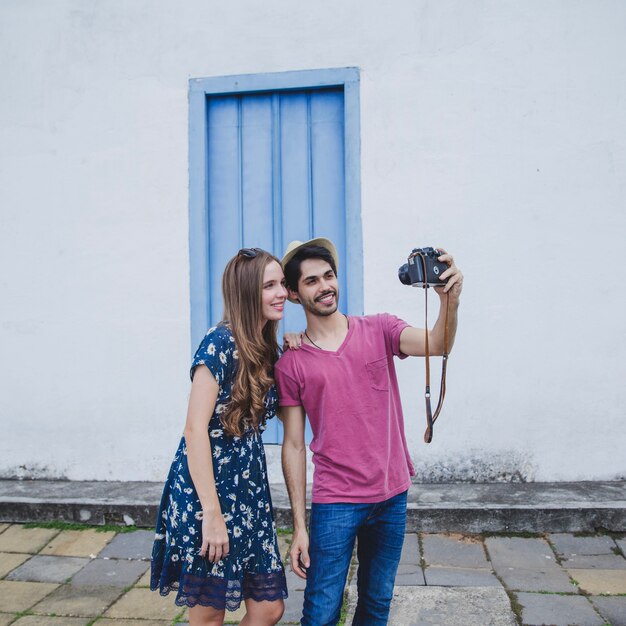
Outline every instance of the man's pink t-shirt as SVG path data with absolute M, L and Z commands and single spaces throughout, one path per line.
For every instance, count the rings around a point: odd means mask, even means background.
M 407 447 L 398 384 L 393 360 L 393 356 L 406 357 L 400 351 L 400 335 L 407 323 L 389 314 L 349 318 L 349 328 L 345 340 L 335 353 L 306 345 L 295 351 L 286 351 L 275 365 L 275 376 L 278 388 L 280 406 L 304 406 L 313 431 L 313 439 L 310 446 L 315 467 L 312 500 L 317 503 L 351 502 L 369 503 L 383 501 L 408 489 L 414 470 Z

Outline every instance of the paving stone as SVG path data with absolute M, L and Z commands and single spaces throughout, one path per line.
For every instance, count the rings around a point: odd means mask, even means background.
M 35 615 L 22 617 L 13 623 L 17 626 L 86 626 L 91 621 L 90 618 L 78 617 L 41 616 Z
M 0 553 L 0 578 L 2 578 L 8 573 L 32 557 L 28 554 L 6 553 Z
M 114 531 L 98 531 L 94 529 L 89 529 L 85 530 L 68 530 L 60 532 L 52 541 L 42 549 L 41 554 L 61 556 L 86 557 L 95 557 L 107 545 L 116 534 Z
M 508 597 L 502 588 L 466 588 L 420 587 L 415 588 L 395 587 L 389 622 L 393 626 L 460 626 L 476 625 L 503 626 L 515 626 L 516 622 L 510 604 Z M 345 623 L 350 625 L 356 603 L 356 589 L 352 587 L 349 590 L 349 603 L 348 616 Z
M 520 593 L 517 596 L 519 602 L 522 606 L 522 623 L 526 626 L 540 626 L 547 624 L 554 626 L 569 626 L 573 624 L 577 626 L 602 626 L 606 623 L 595 611 L 593 607 L 585 597 L 578 595 L 571 596 L 550 594 Z
M 304 591 L 306 584 L 306 580 L 301 578 L 294 573 L 290 568 L 285 571 L 287 585 L 289 593 L 293 591 Z
M 71 584 L 61 586 L 38 604 L 32 608 L 33 612 L 39 614 L 49 614 L 88 617 L 99 617 L 124 591 L 120 588 L 100 586 L 96 587 L 77 587 Z
M 282 624 L 293 622 L 299 624 L 302 617 L 302 612 L 304 601 L 304 590 L 293 590 L 289 589 L 289 596 L 285 601 L 285 610 L 280 622 Z
M 577 589 L 570 581 L 565 571 L 556 563 L 554 555 L 546 541 L 539 539 L 532 539 L 489 537 L 485 541 L 493 569 L 510 590 L 576 593 Z
M 626 539 L 620 539 L 616 540 L 616 543 L 622 554 L 626 557 Z
M 56 529 L 36 528 L 26 528 L 20 525 L 13 525 L 0 534 L 0 552 L 21 553 L 26 553 L 35 554 L 51 540 L 55 536 L 60 532 Z
M 422 568 L 418 564 L 404 563 L 400 563 L 398 569 L 395 580 L 395 586 L 422 586 L 426 584 Z M 355 584 L 356 582 L 356 576 L 355 578 Z
M 7 580 L 15 580 L 58 583 L 62 583 L 82 569 L 89 561 L 89 559 L 73 557 L 49 556 L 35 556 L 13 571 L 7 576 Z
M 458 567 L 491 569 L 486 557 L 482 542 L 477 539 L 460 535 L 427 534 L 422 536 L 424 559 L 428 565 L 434 565 Z
M 111 559 L 96 559 L 90 561 L 83 569 L 76 574 L 72 580 L 72 584 L 76 586 L 92 586 L 99 585 L 123 587 L 127 587 L 134 584 L 140 577 L 150 566 L 149 562 L 142 561 Z
M 626 594 L 626 570 L 598 570 L 568 569 L 570 576 L 577 581 L 579 588 L 583 591 L 592 595 L 609 594 Z
M 0 626 L 7 626 L 15 619 L 15 615 L 14 613 L 8 614 L 0 613 Z
M 10 524 L 2 523 L 0 523 L 0 534 L 6 530 L 8 527 L 9 529 Z
M 549 539 L 555 548 L 556 552 L 563 558 L 569 558 L 574 555 L 593 555 L 612 554 L 615 547 L 615 543 L 611 537 L 605 536 L 578 536 L 568 533 L 554 533 L 549 535 Z
M 154 538 L 154 532 L 141 530 L 127 533 L 120 533 L 114 538 L 110 542 L 100 553 L 99 557 L 104 557 L 124 559 L 137 559 L 150 560 L 151 556 Z
M 576 586 L 571 583 L 567 574 L 562 570 L 553 570 L 545 571 L 511 568 L 504 570 L 496 568 L 496 573 L 502 580 L 504 584 L 509 590 L 535 592 L 574 593 L 578 592 Z
M 594 605 L 605 619 L 613 626 L 626 626 L 626 597 L 622 596 L 611 597 L 605 596 L 592 596 L 590 599 Z
M 180 608 L 174 604 L 174 594 L 164 597 L 147 589 L 140 589 L 134 588 L 124 595 L 106 611 L 106 617 L 127 618 L 134 618 L 160 620 L 174 619 L 180 612 Z
M 543 570 L 546 566 L 558 568 L 554 554 L 548 543 L 544 539 L 534 538 L 500 537 L 489 537 L 484 540 L 493 566 Z
M 151 570 L 149 566 L 146 571 L 142 576 L 137 582 L 134 586 L 141 587 L 150 587 L 151 581 Z
M 0 581 L 0 612 L 21 612 L 29 609 L 43 598 L 55 590 L 59 585 L 48 583 L 14 581 Z
M 421 559 L 418 538 L 417 534 L 412 533 L 410 534 L 405 534 L 401 555 L 400 564 L 420 564 Z
M 611 554 L 609 555 L 599 555 L 595 556 L 581 555 L 575 555 L 562 561 L 562 566 L 567 569 L 626 569 L 626 559 L 620 555 Z
M 431 566 L 424 570 L 425 580 L 426 584 L 432 586 L 457 587 L 498 587 L 502 586 L 491 570 L 479 569 Z

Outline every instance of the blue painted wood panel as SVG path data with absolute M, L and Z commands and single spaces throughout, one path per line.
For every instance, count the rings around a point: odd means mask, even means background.
M 342 309 L 358 314 L 363 311 L 345 305 L 360 301 L 348 292 L 348 272 L 344 271 L 349 246 L 346 240 L 347 224 L 356 223 L 352 208 L 355 196 L 354 189 L 346 191 L 346 132 L 344 85 L 314 89 L 290 89 L 247 93 L 201 94 L 202 100 L 197 95 L 198 83 L 192 81 L 190 95 L 190 132 L 205 134 L 190 141 L 190 158 L 199 159 L 205 149 L 204 173 L 195 173 L 194 163 L 189 163 L 192 174 L 190 180 L 190 243 L 192 247 L 192 287 L 194 349 L 206 328 L 222 319 L 221 277 L 226 261 L 241 247 L 261 247 L 272 251 L 279 259 L 290 240 L 327 236 L 336 243 L 340 256 L 339 271 Z M 305 318 L 300 306 L 288 304 L 281 330 L 301 330 L 305 325 Z M 264 436 L 266 442 L 282 442 L 282 428 L 278 420 L 272 420 Z M 206 258 L 207 272 L 193 269 L 194 257 L 198 259 Z M 208 229 L 205 239 L 192 228 Z M 205 108 L 205 119 L 200 115 L 203 101 Z M 353 293 L 359 293 L 360 280 Z

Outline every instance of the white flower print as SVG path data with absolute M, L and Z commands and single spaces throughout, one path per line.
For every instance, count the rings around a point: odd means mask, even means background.
M 220 437 L 223 435 L 223 431 L 220 429 L 214 429 L 210 431 L 210 436 L 214 438 Z
M 190 537 L 189 535 L 183 535 L 183 542 L 187 543 L 188 541 L 189 543 Z
M 227 360 L 226 356 L 224 352 L 220 352 L 219 354 L 219 358 L 222 364 L 226 364 Z
M 216 347 L 214 343 L 210 343 L 207 349 L 207 353 L 211 356 L 213 356 L 214 355 L 216 351 Z
M 179 555 L 177 554 L 173 554 L 171 557 L 171 561 L 176 562 L 179 560 Z
M 242 535 L 242 531 L 240 527 L 239 526 L 235 526 L 233 529 L 233 536 L 236 538 L 240 537 Z
M 247 469 L 242 472 L 242 478 L 247 479 L 248 479 L 250 475 L 250 471 Z
M 234 351 L 232 355 L 235 360 L 238 360 L 239 358 L 238 350 L 234 350 Z
M 222 450 L 222 448 L 221 447 L 216 445 L 216 446 L 213 447 L 213 455 L 215 458 L 219 458 L 221 454 Z

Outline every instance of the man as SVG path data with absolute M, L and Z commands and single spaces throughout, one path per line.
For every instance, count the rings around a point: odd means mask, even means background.
M 425 355 L 424 332 L 389 314 L 359 317 L 347 316 L 338 310 L 337 251 L 329 239 L 319 238 L 304 242 L 291 242 L 282 261 L 290 300 L 303 305 L 307 323 L 299 350 L 286 351 L 275 367 L 284 432 L 282 462 L 293 513 L 294 531 L 290 554 L 292 568 L 297 575 L 307 579 L 302 626 L 323 626 L 337 624 L 354 543 L 358 537 L 358 601 L 353 625 L 386 625 L 405 532 L 407 491 L 414 471 L 405 440 L 402 411 L 393 357 Z M 443 253 L 438 259 L 450 266 L 440 277 L 447 285 L 435 289 L 443 301 L 448 298 L 448 347 L 452 348 L 457 324 L 457 313 L 463 278 L 450 255 Z M 309 538 L 305 524 L 306 452 L 304 441 L 305 413 L 309 416 L 313 434 L 311 449 L 315 466 Z M 444 353 L 445 306 L 441 306 L 438 320 L 429 334 L 430 354 Z

